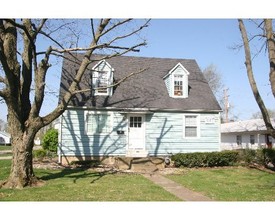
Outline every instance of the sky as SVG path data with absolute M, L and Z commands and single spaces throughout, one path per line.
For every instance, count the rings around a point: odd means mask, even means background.
M 149 57 L 178 58 L 195 59 L 202 70 L 211 64 L 215 65 L 222 77 L 222 81 L 224 85 L 228 90 L 227 94 L 229 95 L 230 111 L 229 118 L 235 117 L 239 120 L 250 119 L 253 113 L 260 111 L 253 96 L 248 80 L 244 63 L 244 53 L 243 48 L 237 49 L 232 49 L 237 45 L 241 44 L 241 37 L 238 25 L 237 19 L 210 19 L 164 18 L 166 19 L 153 18 L 150 23 L 149 27 L 141 34 L 147 40 L 147 46 L 142 48 L 139 53 L 129 54 L 129 55 Z M 268 77 L 268 70 L 267 55 L 264 51 L 263 53 L 254 58 L 254 73 L 261 94 L 267 108 L 274 109 L 274 98 L 271 92 Z M 61 62 L 54 64 L 49 71 L 48 75 L 50 83 L 47 85 L 50 90 L 57 92 L 59 88 L 61 67 Z M 57 105 L 57 97 L 51 95 L 47 95 L 45 102 L 41 111 L 42 116 L 48 113 Z M 0 119 L 6 121 L 7 110 L 4 104 L 0 104 L 1 111 L 0 115 Z M 251 22 L 247 22 L 248 31 L 253 31 L 254 26 Z

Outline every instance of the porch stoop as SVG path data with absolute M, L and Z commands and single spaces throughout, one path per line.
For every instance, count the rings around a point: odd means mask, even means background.
M 164 160 L 163 158 L 151 157 L 142 157 L 144 158 L 136 157 L 129 158 L 129 157 L 122 158 L 124 157 L 119 157 L 121 158 L 117 158 L 117 162 L 116 164 L 119 169 L 127 169 L 136 172 L 146 173 L 150 173 L 155 172 L 164 168 L 165 167 Z

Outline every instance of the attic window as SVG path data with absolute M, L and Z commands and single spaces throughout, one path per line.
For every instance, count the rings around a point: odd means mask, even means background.
M 167 73 L 163 78 L 165 82 L 166 87 L 170 97 L 175 98 L 188 98 L 188 87 L 189 89 L 188 82 L 188 77 L 189 73 L 181 63 L 179 63 Z
M 174 77 L 174 96 L 182 96 L 183 94 L 183 75 L 175 74 Z
M 104 60 L 100 62 L 94 67 L 93 66 L 92 76 L 93 86 L 94 92 L 95 90 L 94 95 L 103 96 L 111 96 L 113 91 L 111 86 L 113 82 L 113 70 L 111 66 Z
M 98 94 L 107 95 L 108 95 L 108 72 L 106 71 L 100 71 L 102 72 L 98 72 L 97 85 L 96 84 L 97 92 Z

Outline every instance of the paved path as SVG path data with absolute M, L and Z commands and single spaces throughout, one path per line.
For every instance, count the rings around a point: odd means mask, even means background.
M 159 174 L 143 174 L 144 177 L 150 180 L 158 185 L 162 187 L 167 191 L 171 193 L 181 199 L 185 201 L 214 201 L 209 198 L 203 195 L 188 189 L 177 183 L 171 180 L 166 178 L 163 176 Z

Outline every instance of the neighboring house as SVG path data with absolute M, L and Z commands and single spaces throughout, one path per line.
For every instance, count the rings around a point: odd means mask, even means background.
M 261 119 L 252 119 L 250 120 L 240 121 L 221 124 L 221 149 L 224 150 L 238 149 L 243 148 L 247 148 L 256 149 L 260 147 L 275 147 L 275 140 L 269 135 L 267 133 L 266 127 L 264 121 Z M 275 126 L 275 119 L 271 119 L 273 126 Z
M 2 131 L 0 131 L 0 145 L 10 145 L 11 143 L 11 139 L 10 141 L 11 137 L 10 134 L 6 132 Z
M 220 151 L 220 115 L 221 109 L 209 86 L 195 60 L 122 56 L 116 57 L 106 60 L 101 60 L 102 56 L 94 55 L 93 59 L 98 61 L 92 62 L 77 89 L 84 91 L 75 95 L 71 100 L 69 106 L 60 119 L 61 124 L 59 134 L 60 143 L 59 158 L 62 163 L 77 159 L 88 159 L 95 156 L 103 157 L 107 156 L 132 157 L 164 156 L 170 153 L 189 152 Z M 60 97 L 67 91 L 79 66 L 78 61 L 84 56 L 80 54 L 74 54 L 74 58 L 67 54 L 63 62 L 62 75 L 60 87 Z M 110 86 L 119 82 L 130 74 L 139 71 L 146 67 L 144 72 L 131 76 L 114 87 Z

